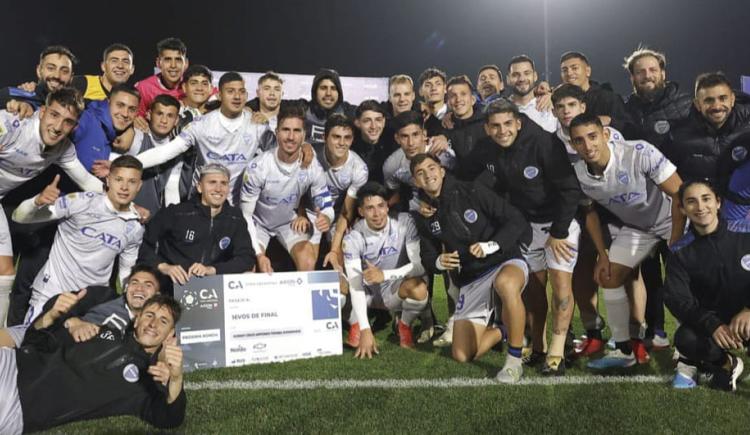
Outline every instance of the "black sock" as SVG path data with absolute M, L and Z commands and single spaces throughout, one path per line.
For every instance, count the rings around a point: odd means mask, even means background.
M 597 339 L 602 340 L 601 330 L 599 329 L 588 329 L 586 330 L 587 338 L 592 339 Z
M 622 353 L 627 355 L 632 354 L 632 348 L 631 343 L 628 339 L 628 341 L 620 342 L 616 342 L 615 344 L 615 348 L 621 350 Z

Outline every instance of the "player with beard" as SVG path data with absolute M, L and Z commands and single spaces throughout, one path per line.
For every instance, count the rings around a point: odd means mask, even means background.
M 511 91 L 510 99 L 518 108 L 520 112 L 525 114 L 540 127 L 549 132 L 554 132 L 557 128 L 557 121 L 550 110 L 539 110 L 535 94 L 538 78 L 533 60 L 525 55 L 520 55 L 512 58 L 508 65 L 507 81 Z
M 681 90 L 676 82 L 666 80 L 666 59 L 664 54 L 647 48 L 638 48 L 625 59 L 624 67 L 628 71 L 633 89 L 633 93 L 629 96 L 625 105 L 631 121 L 623 132 L 627 137 L 644 139 L 661 149 L 664 142 L 668 140 L 673 128 L 679 121 L 688 117 L 692 104 L 692 95 Z

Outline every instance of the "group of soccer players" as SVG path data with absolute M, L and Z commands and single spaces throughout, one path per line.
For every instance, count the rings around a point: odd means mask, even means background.
M 314 78 L 309 99 L 284 100 L 284 79 L 271 71 L 259 77 L 255 98 L 250 99 L 243 76 L 231 71 L 216 79 L 207 67 L 188 63 L 186 46 L 177 38 L 167 38 L 157 44 L 157 73 L 131 85 L 134 53 L 122 43 L 104 49 L 100 75 L 74 75 L 75 57 L 65 46 L 50 46 L 42 52 L 36 71 L 38 82 L 0 89 L 0 193 L 13 224 L 0 214 L 0 314 L 10 327 L 0 332 L 0 344 L 38 351 L 38 331 L 50 328 L 81 342 L 110 337 L 107 323 L 168 364 L 146 366 L 154 381 L 168 386 L 163 416 L 141 416 L 171 426 L 176 420 L 173 403 L 184 405 L 180 355 L 171 340 L 180 309 L 166 296 L 151 303 L 143 289 L 143 280 L 181 282 L 205 275 L 331 268 L 340 271 L 349 331 L 346 341 L 360 358 L 370 358 L 379 351 L 372 329 L 390 315 L 401 346 L 451 346 L 455 361 L 471 362 L 506 341 L 507 357 L 496 378 L 503 383 L 519 383 L 525 368 L 536 367 L 543 375 L 560 376 L 573 359 L 586 358 L 591 369 L 625 368 L 649 362 L 649 351 L 670 347 L 664 328 L 664 301 L 681 325 L 675 337 L 677 363 L 676 388 L 696 387 L 701 372 L 709 373 L 713 387 L 735 390 L 743 361 L 730 351 L 743 348 L 750 337 L 750 247 L 745 231 L 750 192 L 747 133 L 750 128 L 750 101 L 719 72 L 700 75 L 691 94 L 666 79 L 665 55 L 643 47 L 628 55 L 624 65 L 634 89 L 627 102 L 607 85 L 592 80 L 592 66 L 584 53 L 566 52 L 561 58 L 559 86 L 540 81 L 533 60 L 524 54 L 512 58 L 504 68 L 490 64 L 479 69 L 476 80 L 428 67 L 416 81 L 401 73 L 389 78 L 389 101 L 366 100 L 355 106 L 346 102 L 338 72 L 323 68 Z M 432 305 L 436 277 L 442 277 L 451 316 L 439 336 Z M 143 307 L 154 305 L 150 316 L 163 307 L 164 328 L 127 331 L 127 321 L 143 324 Z M 608 352 L 596 298 L 600 287 L 612 340 Z M 128 299 L 98 307 L 114 296 L 114 263 Z M 576 304 L 586 333 L 574 341 L 571 324 Z M 38 420 L 28 417 L 20 373 L 18 389 L 27 427 Z M 100 314 L 84 323 L 83 305 Z M 548 341 L 547 319 L 550 303 L 552 324 Z

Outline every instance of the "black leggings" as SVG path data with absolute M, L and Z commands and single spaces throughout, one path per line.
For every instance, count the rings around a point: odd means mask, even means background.
M 722 365 L 726 359 L 727 352 L 718 346 L 718 345 L 711 336 L 704 335 L 684 324 L 679 327 L 675 333 L 674 340 L 675 346 L 683 358 L 693 363 L 704 365 L 709 369 L 714 369 Z

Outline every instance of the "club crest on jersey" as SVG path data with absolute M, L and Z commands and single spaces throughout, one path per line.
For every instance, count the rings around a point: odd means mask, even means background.
M 659 134 L 666 134 L 670 129 L 670 125 L 668 121 L 666 120 L 660 120 L 654 123 L 654 131 Z
M 477 212 L 473 209 L 468 209 L 464 212 L 463 216 L 465 220 L 469 223 L 475 223 L 477 220 L 478 216 Z
M 531 166 L 527 166 L 523 171 L 524 177 L 530 180 L 534 178 L 539 174 L 539 170 L 537 167 Z
M 116 236 L 105 232 L 99 232 L 96 228 L 85 226 L 80 229 L 81 234 L 89 238 L 97 239 L 103 243 L 106 246 L 112 249 L 118 250 L 122 249 L 122 243 L 120 239 Z
M 619 183 L 625 185 L 629 184 L 629 176 L 627 172 L 625 171 L 619 171 L 619 169 L 616 173 L 616 177 Z
M 305 183 L 307 181 L 308 175 L 307 171 L 305 170 L 300 170 L 298 173 L 297 177 L 299 182 L 301 183 Z
M 134 383 L 138 382 L 139 378 L 139 369 L 135 364 L 131 363 L 127 365 L 123 368 L 122 376 L 125 380 L 130 383 Z
M 229 237 L 223 237 L 219 242 L 219 247 L 221 250 L 225 250 L 226 249 L 230 246 L 231 242 L 231 238 Z
M 635 145 L 635 149 L 639 151 L 643 150 L 644 148 L 645 147 L 643 143 L 638 143 Z
M 743 269 L 747 271 L 750 271 L 750 254 L 747 254 L 743 256 L 740 261 L 740 264 Z
M 339 180 L 342 185 L 348 185 L 352 182 L 351 177 L 349 174 L 342 174 L 341 176 L 340 174 Z
M 732 149 L 731 154 L 732 158 L 734 161 L 739 162 L 743 160 L 747 157 L 747 150 L 745 147 L 741 146 L 737 146 Z

